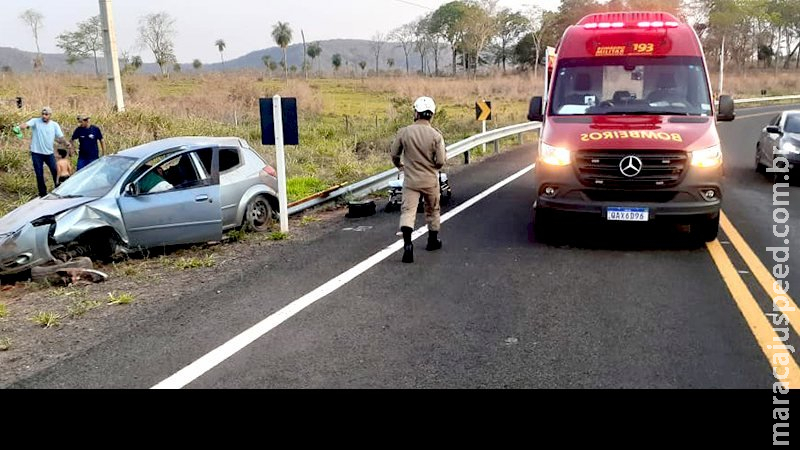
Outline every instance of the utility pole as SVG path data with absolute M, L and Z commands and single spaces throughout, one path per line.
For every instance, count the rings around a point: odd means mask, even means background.
M 104 45 L 104 52 L 107 68 L 107 77 L 108 95 L 109 101 L 114 105 L 116 112 L 122 112 L 125 110 L 121 80 L 116 40 L 116 36 L 113 18 L 112 7 L 112 0 L 99 0 L 99 4 Z

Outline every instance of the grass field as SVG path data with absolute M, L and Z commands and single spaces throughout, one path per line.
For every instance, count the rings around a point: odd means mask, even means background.
M 112 113 L 106 102 L 104 80 L 92 76 L 74 75 L 4 75 L 0 81 L 0 100 L 23 96 L 26 106 L 20 111 L 9 101 L 0 102 L 0 215 L 35 196 L 36 190 L 28 150 L 29 140 L 18 140 L 9 133 L 9 125 L 37 116 L 41 106 L 48 105 L 54 109 L 54 119 L 60 123 L 66 135 L 72 133 L 77 113 L 88 113 L 103 130 L 108 148 L 113 152 L 160 138 L 195 135 L 243 137 L 273 162 L 275 149 L 260 145 L 258 98 L 276 95 L 297 97 L 299 105 L 301 146 L 287 148 L 288 192 L 291 202 L 334 185 L 354 181 L 389 167 L 387 151 L 395 131 L 411 122 L 411 101 L 422 94 L 434 97 L 440 108 L 434 123 L 443 133 L 448 143 L 455 142 L 479 131 L 479 124 L 474 119 L 474 102 L 482 98 L 493 101 L 494 119 L 490 128 L 524 121 L 528 99 L 541 91 L 541 82 L 528 75 L 501 76 L 473 79 L 398 77 L 370 78 L 335 78 L 286 81 L 266 78 L 255 71 L 221 74 L 183 74 L 166 79 L 144 75 L 132 75 L 124 78 L 127 111 L 123 113 Z M 795 73 L 769 74 L 728 74 L 728 85 L 737 97 L 757 95 L 765 88 L 771 96 L 800 91 Z

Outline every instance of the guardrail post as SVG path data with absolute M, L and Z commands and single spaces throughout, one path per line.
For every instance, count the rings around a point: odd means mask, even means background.
M 518 139 L 518 144 L 521 145 L 524 143 L 523 137 L 523 133 L 520 133 L 517 135 Z
M 497 154 L 500 152 L 499 140 L 495 140 L 494 143 L 494 153 Z
M 469 165 L 470 163 L 470 152 L 468 149 L 464 154 L 464 163 L 465 165 Z

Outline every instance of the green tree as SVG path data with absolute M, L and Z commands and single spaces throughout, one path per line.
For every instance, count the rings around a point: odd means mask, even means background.
M 474 60 L 473 70 L 475 75 L 477 75 L 477 69 L 480 62 L 480 55 L 491 38 L 495 35 L 497 28 L 497 22 L 494 16 L 497 0 L 483 0 L 479 1 L 472 1 L 467 4 L 467 9 L 464 18 L 464 25 L 463 46 L 467 56 L 466 61 L 469 61 L 470 57 Z
M 313 42 L 309 44 L 307 51 L 308 56 L 312 59 L 312 65 L 316 58 L 320 56 L 323 51 L 321 46 L 319 42 Z M 317 69 L 321 71 L 321 68 Z
M 334 68 L 334 72 L 338 72 L 343 62 L 342 56 L 338 53 L 333 55 L 331 60 L 333 68 Z
M 390 70 L 391 69 L 394 67 L 395 63 L 395 62 L 394 58 L 388 58 L 386 62 L 386 63 Z
M 199 59 L 194 59 L 194 61 L 192 63 L 193 68 L 197 71 L 198 71 L 202 68 L 203 64 Z
M 141 57 L 139 56 L 134 56 L 131 61 L 130 67 L 131 66 L 132 67 L 134 72 L 139 70 L 143 65 L 143 61 Z
M 170 63 L 175 63 L 174 47 L 173 40 L 176 34 L 175 27 L 175 19 L 165 12 L 154 14 L 149 14 L 140 18 L 139 27 L 139 42 L 141 47 L 147 47 L 153 53 L 155 60 L 159 67 L 162 75 L 167 75 L 167 69 Z
M 520 36 L 530 28 L 530 20 L 521 13 L 506 8 L 497 13 L 497 39 L 499 42 L 499 51 L 496 57 L 498 61 L 502 63 L 503 72 L 506 73 L 506 62 L 511 55 L 512 49 L 512 45 L 517 42 Z
M 265 71 L 269 70 L 271 62 L 272 63 L 273 63 L 272 58 L 270 55 L 263 55 L 261 59 L 261 60 L 265 67 Z
M 445 41 L 450 45 L 452 52 L 452 62 L 453 74 L 456 75 L 457 66 L 456 62 L 458 49 L 461 44 L 465 31 L 465 20 L 468 8 L 467 4 L 461 1 L 452 1 L 441 6 L 431 14 L 429 29 L 440 36 Z
M 182 69 L 181 65 L 177 62 L 173 64 L 172 68 L 174 73 L 181 73 Z
M 221 62 L 223 70 L 225 69 L 224 50 L 225 50 L 227 46 L 226 42 L 222 39 L 217 39 L 219 40 L 216 40 L 214 45 L 216 46 L 220 54 Z
M 278 22 L 273 26 L 272 35 L 275 42 L 283 51 L 283 65 L 285 72 L 285 77 L 288 82 L 287 57 L 287 48 L 292 40 L 292 30 L 289 24 L 284 22 Z
M 57 36 L 57 46 L 64 51 L 69 61 L 79 61 L 87 58 L 93 55 L 96 75 L 99 75 L 98 52 L 103 51 L 102 33 L 102 29 L 99 16 L 95 16 L 77 24 L 77 30 L 73 32 L 65 32 Z

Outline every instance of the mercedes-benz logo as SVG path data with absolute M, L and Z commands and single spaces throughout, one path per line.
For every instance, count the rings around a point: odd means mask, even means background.
M 641 159 L 635 156 L 628 156 L 623 158 L 620 164 L 620 169 L 622 174 L 627 177 L 630 178 L 634 177 L 640 174 L 643 168 L 643 163 Z

